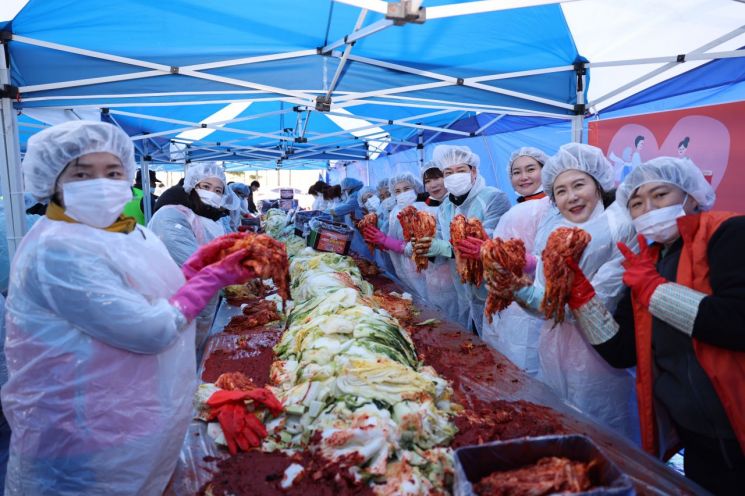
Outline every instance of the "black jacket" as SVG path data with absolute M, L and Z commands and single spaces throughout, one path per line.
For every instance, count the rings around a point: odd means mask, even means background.
M 709 437 L 731 439 L 735 437 L 724 409 L 708 377 L 696 358 L 691 338 L 663 321 L 653 317 L 653 334 L 652 341 L 655 370 L 654 395 L 666 408 L 674 423 L 690 431 Z M 733 350 L 745 351 L 745 258 L 741 253 L 745 243 L 745 216 L 725 220 L 708 243 L 708 258 L 713 295 L 702 299 L 694 325 L 693 337 L 703 342 Z M 614 315 L 620 327 L 619 333 L 610 340 L 594 348 L 614 367 L 623 368 L 635 366 L 636 360 L 634 322 L 630 293 L 627 287 Z M 657 266 L 661 275 L 674 282 L 676 278 L 682 243 L 680 239 L 662 254 Z
M 198 215 L 216 221 L 225 216 L 228 215 L 228 211 L 223 209 L 218 209 L 203 203 L 194 189 L 188 194 L 180 183 L 164 191 L 157 200 L 153 212 L 154 213 L 165 205 L 181 205 L 190 209 Z

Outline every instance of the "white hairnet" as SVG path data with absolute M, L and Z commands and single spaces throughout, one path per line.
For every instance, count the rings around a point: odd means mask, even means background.
M 604 191 L 613 190 L 614 184 L 613 166 L 606 158 L 601 149 L 593 146 L 579 143 L 568 143 L 560 147 L 557 153 L 549 158 L 542 168 L 542 180 L 544 191 L 553 199 L 553 184 L 557 177 L 562 173 L 568 170 L 578 170 L 586 173 L 593 177 Z
M 512 166 L 515 161 L 519 158 L 525 156 L 530 157 L 534 159 L 543 167 L 549 158 L 548 155 L 541 150 L 533 147 L 522 147 L 512 152 L 511 156 L 510 156 L 507 168 L 508 176 L 511 176 L 512 172 Z
M 357 198 L 358 204 L 361 208 L 364 207 L 364 203 L 363 198 L 367 199 L 367 194 L 377 195 L 377 189 L 371 186 L 365 186 L 360 189 Z
M 641 164 L 634 168 L 626 177 L 616 192 L 616 199 L 623 207 L 627 207 L 629 200 L 635 191 L 642 185 L 653 182 L 663 182 L 677 186 L 696 200 L 701 211 L 706 211 L 712 208 L 716 198 L 715 191 L 705 178 L 699 168 L 690 160 L 671 157 L 658 157 Z
M 432 159 L 436 166 L 443 170 L 448 167 L 455 166 L 461 164 L 466 164 L 474 168 L 478 169 L 480 162 L 479 156 L 472 152 L 470 148 L 466 146 L 444 145 L 437 145 L 434 149 Z
M 26 191 L 30 193 L 39 201 L 47 200 L 53 196 L 57 178 L 69 163 L 86 154 L 101 152 L 111 153 L 121 160 L 128 182 L 133 183 L 137 167 L 135 161 L 133 144 L 125 132 L 110 123 L 83 120 L 66 122 L 47 128 L 28 138 L 27 150 L 22 163 Z
M 183 189 L 189 194 L 199 182 L 207 178 L 215 178 L 221 181 L 225 190 L 227 190 L 226 185 L 227 183 L 224 168 L 216 162 L 201 162 L 199 163 L 194 163 L 186 170 Z
M 388 178 L 384 178 L 377 183 L 377 187 L 378 191 L 383 190 L 388 190 L 389 188 L 390 179 Z
M 402 182 L 406 182 L 410 184 L 417 193 L 422 193 L 424 189 L 421 181 L 414 176 L 413 174 L 409 173 L 402 173 L 404 174 L 397 175 L 390 178 L 390 183 L 389 190 L 391 195 L 395 195 L 395 187 L 398 183 Z
M 209 178 L 215 178 L 222 182 L 223 188 L 221 207 L 233 211 L 240 209 L 241 200 L 232 188 L 227 187 L 227 183 L 224 168 L 220 164 L 213 162 L 196 163 L 187 169 L 184 181 L 184 190 L 189 194 L 200 181 Z

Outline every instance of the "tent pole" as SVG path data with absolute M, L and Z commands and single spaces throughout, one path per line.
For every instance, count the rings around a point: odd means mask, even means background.
M 2 189 L 4 207 L 9 258 L 12 259 L 21 239 L 27 230 L 23 189 L 20 161 L 20 151 L 17 118 L 12 101 L 12 90 L 9 66 L 9 61 L 6 57 L 7 42 L 3 42 L 0 48 L 0 84 L 7 89 L 0 99 L 0 119 L 2 126 L 3 138 L 0 142 L 0 185 Z
M 581 62 L 577 62 L 575 65 L 576 80 L 576 96 L 575 115 L 572 119 L 572 141 L 578 143 L 582 143 L 582 136 L 584 116 L 586 109 L 585 90 L 587 82 L 587 71 L 585 63 Z
M 150 222 L 152 215 L 152 206 L 150 201 L 151 189 L 149 175 L 149 167 L 151 158 L 148 154 L 143 154 L 141 160 L 141 183 L 143 195 L 143 212 L 146 226 Z
M 576 116 L 572 117 L 572 141 L 578 143 L 582 143 L 582 138 L 583 124 L 584 118 L 581 114 Z

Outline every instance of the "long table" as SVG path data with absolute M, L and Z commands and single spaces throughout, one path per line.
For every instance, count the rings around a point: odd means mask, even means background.
M 463 363 L 454 386 L 465 397 L 486 401 L 495 400 L 516 401 L 523 400 L 554 409 L 565 431 L 587 435 L 624 472 L 632 479 L 638 494 L 708 494 L 703 489 L 660 461 L 648 455 L 627 440 L 599 424 L 562 401 L 544 384 L 528 376 L 502 355 L 486 346 L 475 336 L 458 325 L 448 321 L 436 310 L 417 302 L 418 315 L 415 320 L 437 319 L 439 323 L 417 332 L 417 341 L 425 343 L 428 349 L 456 355 L 466 347 L 470 349 L 477 345 L 470 354 L 463 356 Z M 188 495 L 198 494 L 201 487 L 208 482 L 217 468 L 217 462 L 229 456 L 225 450 L 217 447 L 207 434 L 205 423 L 194 420 L 188 431 L 174 478 L 165 494 Z M 233 316 L 240 314 L 240 308 L 223 303 L 219 308 L 199 372 L 200 382 L 206 360 L 216 351 L 236 352 L 238 336 L 219 333 Z M 484 372 L 468 367 L 468 360 L 479 360 L 478 353 L 490 353 L 496 364 L 495 370 L 485 376 Z M 401 291 L 396 285 L 386 278 L 375 276 L 368 279 L 376 289 L 384 292 Z

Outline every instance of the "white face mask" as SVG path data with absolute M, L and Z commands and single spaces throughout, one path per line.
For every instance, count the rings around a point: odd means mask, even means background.
M 132 198 L 132 193 L 129 183 L 124 180 L 116 180 L 104 178 L 64 183 L 62 187 L 66 214 L 81 223 L 98 228 L 105 228 L 112 225 L 121 214 L 125 206 Z
M 407 191 L 403 192 L 396 195 L 396 204 L 401 207 L 405 207 L 411 205 L 416 199 L 417 195 L 416 191 L 412 190 Z
M 201 189 L 197 189 L 197 192 L 202 202 L 206 204 L 215 208 L 220 208 L 222 201 L 222 196 L 218 194 L 211 191 Z
M 365 205 L 368 211 L 376 211 L 380 204 L 380 199 L 376 196 L 371 196 L 366 200 Z
M 650 211 L 632 220 L 632 222 L 638 233 L 658 243 L 668 243 L 675 240 L 679 236 L 679 232 L 677 222 L 678 218 L 686 215 L 683 206 L 685 201 L 682 203 Z
M 390 212 L 390 211 L 393 207 L 393 206 L 396 202 L 396 201 L 394 197 L 389 197 L 387 198 L 381 202 L 381 208 L 383 211 Z
M 444 184 L 448 192 L 456 196 L 461 196 L 469 192 L 472 187 L 471 172 L 463 172 L 461 173 L 455 173 L 444 178 Z

